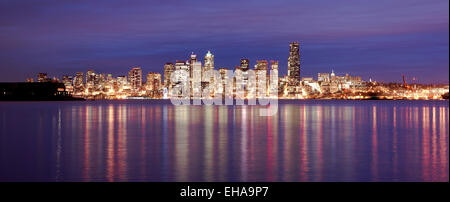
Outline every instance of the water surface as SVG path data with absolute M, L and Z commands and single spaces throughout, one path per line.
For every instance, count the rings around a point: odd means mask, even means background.
M 449 110 L 448 101 L 342 101 L 338 100 L 294 101 L 280 101 L 278 114 L 271 117 L 259 117 L 259 106 L 172 106 L 170 101 L 154 100 L 126 100 L 122 101 L 52 102 L 0 102 L 0 181 L 449 181 L 449 141 Z

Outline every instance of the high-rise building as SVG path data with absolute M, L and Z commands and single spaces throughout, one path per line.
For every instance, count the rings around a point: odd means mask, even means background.
M 192 52 L 190 56 L 189 62 L 190 68 L 189 67 L 190 71 L 190 78 L 194 77 L 193 76 L 193 66 L 194 64 L 197 60 L 197 55 Z
M 209 50 L 205 56 L 204 71 L 213 70 L 214 68 L 214 54 L 213 56 Z
M 150 97 L 156 98 L 160 97 L 161 79 L 161 75 L 160 73 L 150 72 L 147 75 L 146 88 L 148 93 Z
M 249 68 L 249 59 L 241 59 L 240 62 L 240 67 L 242 71 L 247 71 Z
M 92 70 L 88 70 L 86 74 L 86 84 L 87 88 L 90 88 L 94 86 L 96 78 L 96 75 L 94 71 Z
M 228 79 L 228 69 L 226 68 L 219 68 L 220 78 L 220 85 L 218 85 L 218 92 L 222 93 L 222 97 L 223 97 L 228 94 L 227 93 L 226 90 L 228 90 L 230 92 L 231 92 L 230 89 L 227 89 L 226 87 Z M 228 93 L 229 96 L 231 93 Z
M 277 61 L 272 60 L 270 61 L 271 63 L 271 71 L 277 71 L 278 73 L 278 69 L 279 65 L 278 66 L 279 62 Z
M 300 58 L 299 43 L 297 42 L 291 42 L 290 44 L 290 48 L 288 60 L 288 71 L 289 85 L 294 86 L 296 86 L 300 84 Z
M 188 61 L 183 61 L 177 60 L 175 64 L 175 71 L 176 77 L 178 81 L 178 82 L 183 81 L 184 81 L 188 82 L 189 80 L 190 64 L 189 66 Z M 182 72 L 183 71 L 185 72 Z
M 192 65 L 192 69 L 191 69 L 193 73 L 191 79 L 192 77 L 192 83 L 191 88 L 192 96 L 195 98 L 200 98 L 201 96 L 202 89 L 201 87 L 201 83 L 202 77 L 201 79 L 202 73 L 202 65 L 200 61 L 195 61 Z
M 72 94 L 74 91 L 73 83 L 73 79 L 72 76 L 66 75 L 62 77 L 62 82 L 65 86 L 66 91 L 70 94 Z
M 248 94 L 249 82 L 248 84 L 249 75 L 248 71 L 250 68 L 250 66 L 249 59 L 245 59 L 245 58 L 240 60 L 240 69 L 239 67 L 241 79 L 242 80 L 240 85 L 242 85 L 242 87 L 244 90 L 244 96 L 247 96 Z
M 171 79 L 175 79 L 176 80 L 171 80 L 172 89 L 174 88 L 173 87 L 177 86 L 176 92 L 173 92 L 169 87 L 169 94 L 172 96 L 181 96 L 181 95 L 185 96 L 191 92 L 186 92 L 181 90 L 187 90 L 183 88 L 187 86 L 190 81 L 189 73 L 190 75 L 189 61 L 185 61 L 177 60 L 175 64 L 175 70 L 171 75 Z
M 267 92 L 267 82 L 268 76 L 267 78 L 268 68 L 268 64 L 267 60 L 260 60 L 262 61 L 257 61 L 257 63 L 255 66 L 256 84 L 256 90 L 257 96 L 259 92 L 260 94 L 261 95 L 265 95 Z M 263 90 L 261 93 L 260 90 Z
M 140 89 L 142 85 L 142 71 L 140 67 L 135 67 L 130 70 L 128 79 L 129 79 L 130 86 L 133 91 L 136 91 Z
M 279 95 L 276 93 L 271 93 L 274 92 L 278 92 L 279 88 L 278 87 L 278 70 L 279 68 L 278 61 L 271 60 L 271 68 L 270 75 L 268 78 L 269 91 L 268 94 L 273 95 Z M 272 83 L 273 82 L 275 83 Z
M 202 85 L 205 90 L 208 86 L 209 87 L 209 91 L 211 95 L 214 95 L 214 74 L 210 73 L 209 75 L 204 74 L 204 73 L 214 69 L 214 55 L 209 51 L 208 51 L 204 58 L 205 62 L 204 67 L 202 74 L 202 81 L 203 81 Z
M 75 77 L 73 81 L 74 89 L 75 92 L 80 92 L 84 90 L 83 87 L 84 89 L 83 78 L 83 72 L 77 72 Z
M 172 73 L 174 72 L 175 68 L 173 64 L 169 62 L 164 65 L 164 87 L 168 89 L 170 89 L 172 86 L 170 78 Z

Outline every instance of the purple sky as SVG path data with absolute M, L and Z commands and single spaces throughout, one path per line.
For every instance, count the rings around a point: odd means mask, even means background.
M 280 74 L 286 74 L 289 41 L 301 42 L 301 76 L 317 76 L 317 72 L 329 72 L 333 69 L 338 74 L 360 75 L 365 79 L 373 78 L 378 81 L 401 81 L 402 73 L 423 83 L 449 83 L 449 0 L 337 1 L 333 0 L 307 1 L 260 0 L 220 1 L 140 0 L 126 1 L 97 0 L 93 1 L 29 1 L 1 0 L 0 5 L 0 81 L 24 81 L 26 77 L 34 77 L 39 72 L 48 72 L 50 76 L 73 75 L 78 71 L 93 69 L 97 72 L 110 73 L 114 76 L 124 75 L 134 66 L 142 66 L 144 73 L 151 71 L 162 72 L 164 63 L 187 59 L 192 50 L 202 58 L 209 49 L 215 56 L 215 67 L 233 67 L 239 64 L 240 58 L 249 58 L 252 68 L 256 60 L 280 60 Z

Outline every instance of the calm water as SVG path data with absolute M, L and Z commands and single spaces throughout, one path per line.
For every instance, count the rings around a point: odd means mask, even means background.
M 0 102 L 0 181 L 449 181 L 449 101 L 280 101 L 278 115 L 271 117 L 259 117 L 259 106 L 172 106 L 169 101 L 136 100 L 132 101 L 41 102 Z

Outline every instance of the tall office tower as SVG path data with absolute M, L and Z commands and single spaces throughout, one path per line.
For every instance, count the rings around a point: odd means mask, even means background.
M 293 42 L 291 43 L 290 44 L 290 48 L 288 60 L 288 76 L 290 81 L 289 82 L 291 86 L 298 86 L 300 83 L 300 60 L 299 43 L 297 42 Z
M 257 61 L 257 64 L 255 66 L 255 72 L 258 71 L 266 71 L 266 74 L 268 69 L 268 64 L 267 60 L 260 60 L 262 61 Z
M 95 72 L 92 70 L 88 70 L 86 74 L 86 84 L 87 88 L 93 87 L 95 82 L 96 76 Z
M 209 91 L 212 96 L 214 93 L 214 75 L 212 74 L 209 75 L 209 78 L 202 73 L 202 79 L 204 83 L 202 84 L 206 89 L 206 86 L 209 86 Z M 210 70 L 214 70 L 214 55 L 212 55 L 210 51 L 208 51 L 204 59 L 205 59 L 204 70 L 203 72 L 206 72 Z
M 226 89 L 226 87 L 228 79 L 228 69 L 226 68 L 219 68 L 220 77 L 221 81 L 219 86 L 218 87 L 218 92 L 221 92 L 223 97 L 227 94 L 226 90 L 228 90 L 228 92 L 232 92 L 229 90 L 231 89 Z M 230 96 L 231 94 L 232 93 L 228 93 Z
M 213 56 L 209 50 L 205 56 L 204 71 L 213 70 L 214 68 L 214 54 Z
M 187 61 L 181 61 L 177 60 L 175 64 L 175 70 L 183 70 L 189 73 L 189 65 Z
M 269 91 L 268 94 L 272 96 L 279 96 L 277 95 L 279 94 L 274 92 L 278 92 L 278 70 L 279 68 L 278 61 L 271 60 L 271 69 L 270 74 L 268 78 Z M 272 93 L 273 92 L 275 93 Z
M 192 65 L 192 73 L 193 71 L 192 78 L 192 83 L 191 87 L 192 91 L 192 97 L 196 98 L 200 98 L 201 96 L 202 89 L 201 87 L 201 83 L 202 77 L 201 79 L 202 73 L 202 65 L 200 61 L 195 61 Z
M 262 93 L 260 94 L 262 95 L 267 93 L 267 76 L 268 64 L 267 60 L 260 60 L 262 61 L 257 61 L 257 63 L 255 66 L 256 82 L 256 92 L 258 96 L 258 93 Z M 263 93 L 259 91 L 262 90 L 264 89 Z
M 136 91 L 140 89 L 142 85 L 142 71 L 140 67 L 135 67 L 131 69 L 129 73 L 129 80 L 130 86 L 133 91 Z
M 176 80 L 171 80 L 172 89 L 174 88 L 173 87 L 177 86 L 176 92 L 174 92 L 168 91 L 171 96 L 177 95 L 175 96 L 188 96 L 186 95 L 191 93 L 189 92 L 182 91 L 187 89 L 183 88 L 188 86 L 190 80 L 189 75 L 190 73 L 188 61 L 183 61 L 177 60 L 175 64 L 175 70 L 172 74 L 171 79 L 175 79 Z
M 271 71 L 276 71 L 276 74 L 278 74 L 278 68 L 279 64 L 278 66 L 279 62 L 277 61 L 271 60 Z
M 38 73 L 37 80 L 39 82 L 47 82 L 48 81 L 47 74 L 48 73 Z
M 164 87 L 168 89 L 170 89 L 172 85 L 171 86 L 170 78 L 172 73 L 174 72 L 175 68 L 173 64 L 169 62 L 164 65 Z
M 192 52 L 190 56 L 189 62 L 190 68 L 189 67 L 190 71 L 190 78 L 194 77 L 193 76 L 193 66 L 194 64 L 197 60 L 197 55 Z
M 66 91 L 70 93 L 74 92 L 73 91 L 72 78 L 72 76 L 64 75 L 62 78 L 62 82 L 65 86 Z
M 83 91 L 84 90 L 83 87 L 83 72 L 77 72 L 75 77 L 73 81 L 74 86 L 74 90 L 77 92 Z
M 240 72 L 242 75 L 242 83 L 241 83 L 244 90 L 244 96 L 247 96 L 248 94 L 248 87 L 249 89 L 248 80 L 248 72 L 250 64 L 249 63 L 249 59 L 241 59 L 240 62 L 240 68 L 238 68 L 242 71 Z
M 246 92 L 240 92 L 244 90 L 244 88 L 245 84 L 243 76 L 243 71 L 241 70 L 241 66 L 236 66 L 235 68 L 233 82 L 233 87 L 232 91 L 234 92 L 233 95 L 237 97 L 241 98 L 244 96 L 246 96 Z
M 175 64 L 175 73 L 178 79 L 178 81 L 184 81 L 188 82 L 189 80 L 189 75 L 190 69 L 189 65 L 190 66 L 187 61 L 181 61 L 177 60 Z M 185 71 L 186 72 L 176 71 L 179 70 Z
M 249 68 L 249 59 L 241 59 L 240 62 L 240 67 L 242 71 L 247 71 Z
M 156 98 L 160 96 L 161 80 L 161 74 L 152 72 L 149 72 L 147 75 L 146 88 L 148 93 L 150 97 Z

